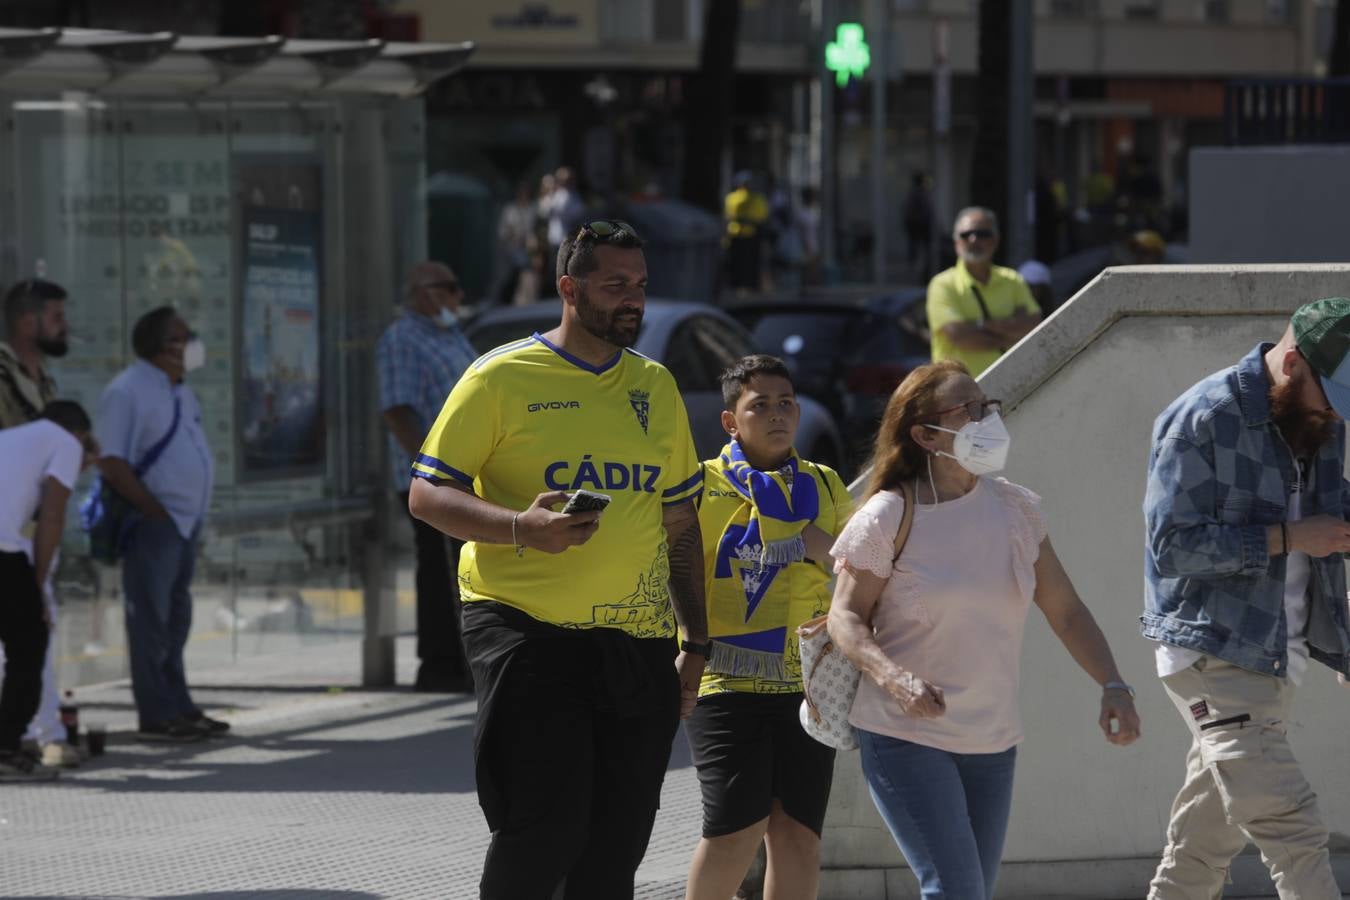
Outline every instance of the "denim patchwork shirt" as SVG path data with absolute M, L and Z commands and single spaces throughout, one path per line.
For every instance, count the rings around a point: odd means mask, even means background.
M 1266 526 L 1286 521 L 1288 496 L 1299 477 L 1292 453 L 1272 419 L 1268 396 L 1270 385 L 1262 357 L 1274 345 L 1262 343 L 1235 365 L 1199 382 L 1171 404 L 1155 421 L 1144 509 L 1147 530 L 1145 614 L 1141 617 L 1143 636 L 1216 657 L 1253 671 L 1283 677 L 1288 666 L 1284 601 L 1286 557 L 1267 554 Z M 1310 560 L 1309 615 L 1306 636 L 1311 658 L 1350 675 L 1350 631 L 1347 627 L 1346 582 L 1341 553 Z M 1343 477 L 1345 426 L 1338 422 L 1332 435 L 1309 464 L 1302 511 L 1304 517 L 1322 514 L 1344 516 L 1350 487 Z

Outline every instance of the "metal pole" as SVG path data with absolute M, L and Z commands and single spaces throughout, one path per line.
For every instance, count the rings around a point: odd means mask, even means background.
M 951 70 L 949 56 L 949 23 L 945 18 L 934 20 L 933 33 L 933 132 L 934 136 L 933 177 L 934 181 L 932 206 L 934 219 L 929 257 L 929 273 L 938 271 L 942 257 L 943 242 L 948 240 L 954 214 L 953 166 L 950 130 L 951 126 Z
M 1032 0 L 1014 0 L 1011 14 L 1010 51 L 1008 192 L 1007 262 L 1014 267 L 1030 258 L 1034 252 L 1033 229 L 1034 216 L 1033 193 L 1034 146 L 1033 113 L 1034 75 L 1033 22 L 1034 10 Z
M 874 29 L 874 39 L 871 60 L 872 73 L 871 134 L 872 218 L 873 280 L 879 286 L 887 282 L 886 265 L 887 257 L 885 136 L 886 128 L 887 91 L 889 77 L 890 9 L 889 0 L 872 0 Z
M 820 234 L 819 242 L 822 272 L 829 278 L 835 269 L 835 162 L 834 93 L 833 74 L 826 68 L 825 45 L 833 39 L 834 15 L 832 0 L 815 0 L 813 7 L 813 26 L 818 39 L 816 50 L 816 63 L 817 75 L 813 89 L 812 131 L 816 138 L 816 157 L 819 166 Z

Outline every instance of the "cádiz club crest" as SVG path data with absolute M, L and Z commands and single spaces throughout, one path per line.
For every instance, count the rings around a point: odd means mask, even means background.
M 633 389 L 629 393 L 630 403 L 635 413 L 637 419 L 645 434 L 648 430 L 649 420 L 649 392 Z

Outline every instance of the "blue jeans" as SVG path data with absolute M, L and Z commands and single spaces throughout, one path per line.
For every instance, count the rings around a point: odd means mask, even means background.
M 122 570 L 127 637 L 134 698 L 142 730 L 158 728 L 178 717 L 196 715 L 199 710 L 191 699 L 185 678 L 183 653 L 191 629 L 192 603 L 190 588 L 195 564 L 196 534 L 185 540 L 171 519 L 141 520 L 135 528 L 124 557 Z
M 990 900 L 993 896 L 1010 811 L 1016 748 L 993 754 L 958 754 L 858 729 L 862 766 L 874 802 L 919 882 L 924 900 Z

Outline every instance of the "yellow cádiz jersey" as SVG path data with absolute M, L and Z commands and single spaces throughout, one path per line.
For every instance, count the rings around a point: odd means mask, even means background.
M 693 445 L 686 410 L 672 375 L 662 365 L 627 349 L 602 366 L 591 366 L 537 335 L 487 352 L 466 371 L 449 395 L 412 468 L 413 477 L 459 481 L 490 502 L 514 510 L 525 510 L 540 492 L 583 488 L 613 497 L 590 541 L 555 555 L 528 548 L 521 557 L 511 545 L 468 542 L 460 556 L 459 583 L 463 602 L 493 600 L 516 608 L 539 620 L 566 627 L 613 627 L 640 638 L 669 637 L 676 633 L 668 586 L 669 564 L 663 516 L 664 507 L 694 500 L 702 488 L 702 473 Z

